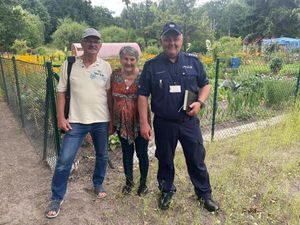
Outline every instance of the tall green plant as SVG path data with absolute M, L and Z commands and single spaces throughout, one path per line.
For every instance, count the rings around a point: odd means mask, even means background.
M 282 108 L 285 104 L 285 103 L 289 101 L 291 96 L 293 96 L 293 82 L 289 80 L 269 78 L 264 81 L 264 96 L 266 103 L 267 107 L 278 108 Z

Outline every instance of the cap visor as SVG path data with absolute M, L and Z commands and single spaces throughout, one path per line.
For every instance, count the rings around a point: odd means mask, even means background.
M 163 32 L 162 32 L 161 36 L 170 35 L 180 35 L 181 33 L 179 30 L 175 29 L 169 29 L 167 30 Z

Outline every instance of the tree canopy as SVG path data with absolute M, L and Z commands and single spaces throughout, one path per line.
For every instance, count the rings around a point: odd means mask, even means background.
M 64 21 L 69 21 L 73 27 L 74 23 L 87 27 L 94 27 L 104 31 L 105 39 L 112 42 L 119 41 L 135 41 L 142 44 L 142 48 L 159 45 L 159 38 L 162 27 L 166 22 L 171 21 L 177 22 L 183 27 L 184 39 L 184 48 L 193 51 L 205 51 L 205 43 L 206 39 L 213 41 L 224 36 L 239 37 L 243 38 L 252 35 L 268 38 L 274 37 L 287 36 L 296 38 L 300 36 L 300 0 L 212 0 L 202 5 L 197 4 L 196 0 L 145 0 L 135 3 L 129 0 L 122 0 L 123 10 L 120 16 L 113 16 L 113 12 L 103 6 L 93 6 L 90 0 L 0 0 L 0 46 L 2 50 L 9 50 L 16 39 L 25 40 L 29 47 L 35 47 L 44 43 L 53 43 L 61 47 L 70 41 L 69 35 L 65 44 L 61 45 L 61 41 L 55 40 Z M 106 33 L 107 29 L 115 35 Z M 66 24 L 65 29 L 70 30 Z M 19 32 L 15 32 L 17 28 Z

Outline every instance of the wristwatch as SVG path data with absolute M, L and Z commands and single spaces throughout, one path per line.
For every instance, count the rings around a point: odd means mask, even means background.
M 205 107 L 205 103 L 199 99 L 197 99 L 197 102 L 201 103 L 200 104 L 200 108 L 204 108 Z

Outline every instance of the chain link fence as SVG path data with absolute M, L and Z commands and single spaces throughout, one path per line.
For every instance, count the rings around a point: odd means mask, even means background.
M 237 59 L 218 59 L 215 64 L 208 65 L 207 70 L 210 77 L 211 93 L 205 108 L 200 113 L 201 128 L 205 140 L 210 141 L 225 138 L 278 122 L 286 108 L 292 106 L 296 98 L 299 99 L 299 83 L 300 77 L 299 70 L 300 62 L 287 63 L 279 70 L 271 70 L 270 63 L 259 59 L 255 60 L 233 61 Z M 40 65 L 23 62 L 13 59 L 0 58 L 1 66 L 1 73 L 0 86 L 9 107 L 25 131 L 31 142 L 43 160 L 47 161 L 51 168 L 54 168 L 60 147 L 61 135 L 57 127 L 56 108 L 56 88 L 59 77 L 53 70 L 51 63 Z M 87 148 L 81 150 L 77 159 L 86 168 L 79 173 L 92 173 L 94 160 L 94 149 L 87 144 Z M 115 150 L 114 154 L 110 154 L 110 163 L 117 165 L 121 164 L 121 154 L 120 150 Z
M 245 60 L 240 62 L 238 58 L 232 58 L 228 59 L 217 59 L 215 74 L 212 86 L 212 93 L 208 102 L 212 106 L 208 110 L 205 118 L 212 117 L 207 122 L 211 122 L 211 129 L 210 131 L 211 139 L 220 139 L 229 137 L 261 127 L 267 126 L 280 121 L 281 116 L 288 107 L 292 106 L 298 95 L 300 74 L 299 71 L 300 65 L 299 61 L 291 64 L 284 64 L 282 68 L 272 67 L 272 62 L 268 61 L 267 62 L 260 58 L 253 60 Z

